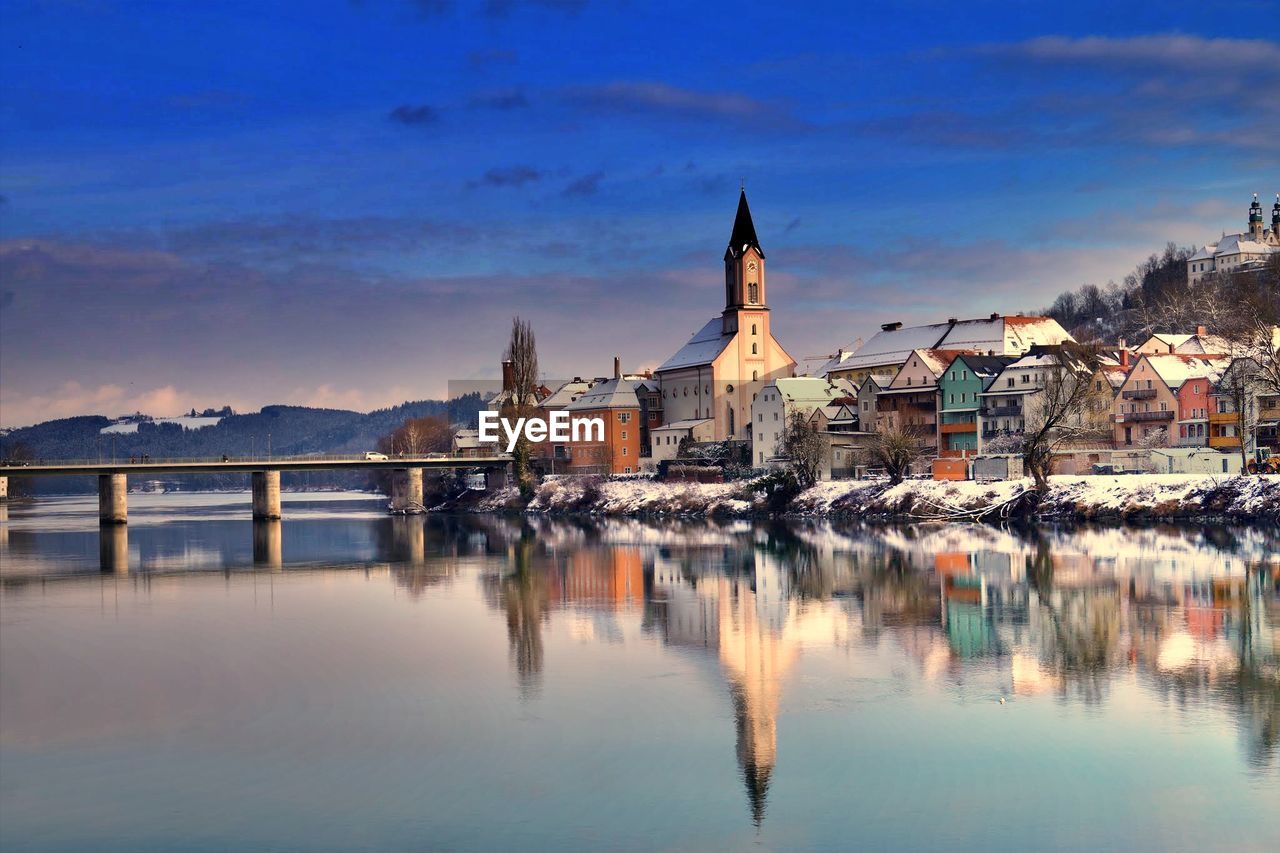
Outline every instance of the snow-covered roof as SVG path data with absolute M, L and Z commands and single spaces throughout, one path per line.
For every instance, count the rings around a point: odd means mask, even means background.
M 1188 379 L 1203 378 L 1215 381 L 1230 363 L 1230 358 L 1206 358 L 1201 356 L 1177 354 L 1156 354 L 1142 356 L 1170 389 L 1177 390 Z
M 824 405 L 834 399 L 842 397 L 851 397 L 856 395 L 856 388 L 852 383 L 841 380 L 829 381 L 825 378 L 805 377 L 778 378 L 771 383 L 786 403 L 812 403 Z
M 1225 236 L 1213 247 L 1215 256 L 1231 256 L 1239 254 L 1267 254 L 1280 252 L 1280 247 L 1274 246 L 1254 240 L 1248 235 L 1238 233 Z
M 822 376 L 836 370 L 855 370 L 903 364 L 913 350 L 969 350 L 1004 355 L 1025 353 L 1032 345 L 1058 344 L 1073 339 L 1052 317 L 998 316 L 993 318 L 985 318 L 910 327 L 884 328 L 855 351 L 841 351 L 820 370 Z
M 575 380 L 564 383 L 549 397 L 541 401 L 540 407 L 550 410 L 558 410 L 567 406 L 590 388 L 592 383 L 582 380 Z
M 578 411 L 602 409 L 639 408 L 640 404 L 636 392 L 637 381 L 623 379 L 610 379 L 594 385 L 564 407 L 566 411 Z
M 711 418 L 704 418 L 700 419 L 687 419 L 676 421 L 651 428 L 651 432 L 670 430 L 691 430 L 697 427 L 711 422 Z
M 720 355 L 733 339 L 733 334 L 723 334 L 723 318 L 717 317 L 710 320 L 678 351 L 659 367 L 658 371 L 672 370 L 678 368 L 710 364 Z

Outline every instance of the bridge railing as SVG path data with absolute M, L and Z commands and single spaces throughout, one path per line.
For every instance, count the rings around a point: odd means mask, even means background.
M 52 466 L 81 467 L 134 465 L 139 466 L 151 465 L 162 466 L 186 464 L 264 464 L 298 462 L 423 462 L 462 461 L 476 457 L 470 455 L 437 453 L 416 455 L 388 454 L 386 459 L 367 459 L 364 453 L 356 454 L 255 455 L 235 455 L 198 457 L 106 456 L 88 459 L 37 458 L 20 460 L 0 459 L 0 467 L 48 467 Z M 480 457 L 484 459 L 510 458 L 508 454 L 495 453 Z

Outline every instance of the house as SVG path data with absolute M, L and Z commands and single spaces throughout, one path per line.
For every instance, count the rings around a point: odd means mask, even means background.
M 714 421 L 708 417 L 666 423 L 650 430 L 651 446 L 650 464 L 655 465 L 663 461 L 676 458 L 682 442 L 703 443 L 714 441 Z
M 1061 389 L 1060 400 L 1076 397 L 1066 379 L 1072 376 L 1085 385 L 1086 395 L 1078 399 L 1081 404 L 1077 410 L 1055 413 L 1056 452 L 1084 446 L 1096 448 L 1100 441 L 1109 444 L 1112 423 L 1110 383 L 1096 374 L 1098 352 L 1075 344 L 1035 347 L 1026 355 L 1008 364 L 982 394 L 979 421 L 984 449 L 993 452 L 1007 452 L 1008 448 L 993 446 L 1005 443 L 1004 439 L 1019 439 L 1030 429 L 1042 424 L 1046 406 L 1052 405 L 1048 389 Z
M 590 389 L 592 382 L 576 377 L 562 384 L 554 391 L 539 402 L 537 406 L 537 416 L 549 420 L 554 412 L 564 411 L 584 393 Z M 548 473 L 561 473 L 567 470 L 570 452 L 569 444 L 552 442 L 548 439 L 534 444 L 533 455 Z
M 969 320 L 950 319 L 944 323 L 921 326 L 904 327 L 901 322 L 887 323 L 866 343 L 840 350 L 816 373 L 822 377 L 849 379 L 859 385 L 869 376 L 876 376 L 883 385 L 888 383 L 912 352 L 919 350 L 969 351 L 994 355 L 1022 355 L 1036 345 L 1053 345 L 1074 340 L 1054 318 L 1038 316 L 1009 316 L 993 313 L 989 317 Z
M 479 440 L 479 429 L 457 429 L 453 436 L 451 444 L 452 455 L 467 458 L 473 458 L 490 455 L 495 452 L 492 445 L 482 445 Z
M 957 355 L 938 380 L 939 401 L 938 446 L 940 456 L 964 456 L 980 452 L 978 426 L 977 422 L 980 408 L 980 395 L 989 388 L 1003 369 L 1016 359 L 1011 356 L 992 356 L 967 354 Z
M 690 340 L 655 371 L 666 422 L 712 420 L 713 440 L 751 440 L 750 408 L 762 388 L 772 380 L 795 375 L 796 362 L 771 335 L 765 266 L 766 261 L 753 224 L 746 196 L 742 191 L 724 262 L 725 276 L 725 306 L 720 316 L 710 319 Z
M 877 396 L 877 428 L 881 430 L 908 431 L 916 434 L 918 447 L 922 455 L 931 456 L 936 454 L 938 446 L 938 379 L 955 357 L 965 353 L 945 350 L 922 349 L 912 351 L 888 384 Z
M 877 401 L 880 393 L 890 380 L 876 377 L 872 375 L 866 378 L 859 387 L 856 402 L 860 429 L 869 432 L 878 432 L 883 431 L 883 421 L 878 416 Z
M 1226 359 L 1203 356 L 1163 353 L 1141 355 L 1121 386 L 1113 404 L 1115 446 L 1156 445 L 1204 446 L 1207 442 L 1209 395 L 1213 383 L 1228 363 Z
M 1008 364 L 980 395 L 981 401 L 979 416 L 982 445 L 1006 437 L 1020 437 L 1024 432 L 1029 398 L 1044 387 L 1050 371 L 1058 368 L 1060 347 L 1037 347 L 1026 355 Z
M 822 440 L 824 451 L 818 479 L 825 480 L 851 478 L 859 475 L 859 469 L 867 466 L 869 453 L 875 442 L 876 436 L 874 432 L 860 430 L 856 399 L 844 398 L 813 410 L 808 422 Z
M 1268 448 L 1273 454 L 1280 450 L 1280 393 L 1263 379 L 1259 363 L 1249 356 L 1233 359 L 1222 371 L 1210 391 L 1208 446 L 1223 450 L 1240 449 L 1242 437 L 1246 452 L 1251 454 L 1258 448 Z
M 637 474 L 641 467 L 641 404 L 636 387 L 645 388 L 645 382 L 624 378 L 615 358 L 615 376 L 611 379 L 596 382 L 564 407 L 574 420 L 582 418 L 601 418 L 604 423 L 603 436 L 588 432 L 569 444 L 568 474 Z
M 1194 334 L 1182 334 L 1154 333 L 1134 350 L 1135 354 L 1176 354 L 1199 355 L 1223 355 L 1231 352 L 1232 348 L 1229 342 L 1222 337 L 1208 334 L 1205 326 L 1198 326 Z
M 835 403 L 850 404 L 854 399 L 857 391 L 852 384 L 842 380 L 834 381 L 813 377 L 789 377 L 777 379 L 764 386 L 751 408 L 752 428 L 752 464 L 756 467 L 764 467 L 779 459 L 782 453 L 781 443 L 794 412 L 801 412 L 807 417 Z M 820 414 L 819 421 L 813 425 L 816 430 L 827 426 L 826 414 Z M 840 408 L 833 412 L 837 418 L 843 418 Z

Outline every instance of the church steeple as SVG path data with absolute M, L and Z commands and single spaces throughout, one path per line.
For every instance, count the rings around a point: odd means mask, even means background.
M 725 257 L 740 257 L 748 247 L 754 248 L 763 259 L 764 254 L 759 244 L 745 193 L 744 187 L 740 193 L 737 211 L 731 235 Z
M 736 215 L 729 243 L 724 256 L 726 293 L 725 315 L 744 309 L 766 310 L 764 267 L 764 254 L 760 246 L 744 190 L 740 194 Z M 735 323 L 726 319 L 726 329 L 733 327 Z

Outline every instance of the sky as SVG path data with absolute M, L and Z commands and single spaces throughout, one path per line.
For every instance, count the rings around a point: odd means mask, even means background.
M 244 412 L 275 402 L 366 409 L 445 395 L 448 380 L 495 377 L 514 314 L 532 322 L 547 377 L 609 375 L 615 354 L 629 371 L 658 365 L 722 308 L 722 258 L 743 183 L 765 253 L 774 334 L 795 358 L 825 354 L 873 334 L 880 324 L 1041 310 L 1062 290 L 1117 280 L 1168 241 L 1198 245 L 1244 227 L 1252 192 L 1269 202 L 1280 187 L 1280 4 L 1180 2 L 781 4 L 551 0 L 357 0 L 350 2 L 109 3 L 0 0 L 0 426 L 82 414 L 173 413 L 227 404 Z

